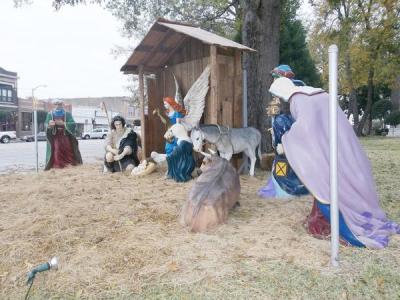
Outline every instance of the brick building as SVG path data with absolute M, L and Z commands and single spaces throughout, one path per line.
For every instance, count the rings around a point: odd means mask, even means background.
M 0 67 L 0 131 L 18 131 L 19 129 L 17 125 L 18 111 L 17 83 L 18 80 L 17 73 L 15 72 L 8 71 Z

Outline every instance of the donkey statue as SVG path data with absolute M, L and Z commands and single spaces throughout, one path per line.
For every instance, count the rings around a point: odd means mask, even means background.
M 205 141 L 215 145 L 221 156 L 229 161 L 233 154 L 244 152 L 250 159 L 251 163 L 249 172 L 250 176 L 254 176 L 254 171 L 256 160 L 256 149 L 258 146 L 258 156 L 261 162 L 261 151 L 260 147 L 261 139 L 261 135 L 259 131 L 253 127 L 239 128 L 230 128 L 223 126 L 210 124 L 208 125 L 201 125 L 192 129 L 190 137 L 193 143 L 193 150 L 198 152 L 202 151 L 202 147 Z
M 201 153 L 206 156 L 201 167 L 202 173 L 197 179 L 193 185 L 189 194 L 187 201 L 183 206 L 181 223 L 190 227 L 191 231 L 196 232 L 204 232 L 213 229 L 218 225 L 226 222 L 228 217 L 229 211 L 239 204 L 240 188 L 240 180 L 237 172 L 227 160 L 216 155 Z

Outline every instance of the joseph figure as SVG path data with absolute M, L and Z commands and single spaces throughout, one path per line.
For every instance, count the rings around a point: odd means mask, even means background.
M 138 149 L 136 133 L 130 128 L 125 126 L 126 124 L 125 119 L 121 116 L 118 115 L 113 118 L 111 122 L 111 130 L 106 138 L 105 145 L 105 150 L 104 167 L 103 172 L 107 173 L 110 172 L 121 172 L 125 171 L 130 173 L 134 167 L 139 165 L 139 160 L 137 156 Z

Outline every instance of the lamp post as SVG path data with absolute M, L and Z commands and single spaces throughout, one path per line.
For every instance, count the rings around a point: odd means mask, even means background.
M 38 174 L 38 149 L 37 130 L 37 102 L 34 97 L 34 94 L 35 90 L 41 87 L 47 87 L 47 85 L 39 85 L 33 88 L 32 87 L 32 92 L 33 110 L 34 110 L 33 117 L 34 129 L 35 145 L 35 149 L 36 167 L 36 171 Z

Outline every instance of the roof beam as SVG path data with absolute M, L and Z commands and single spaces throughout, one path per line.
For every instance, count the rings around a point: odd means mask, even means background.
M 156 22 L 151 29 L 152 30 L 154 30 L 160 32 L 166 32 L 170 29 L 167 27 L 162 25 L 157 22 Z
M 139 67 L 137 66 L 126 66 L 123 68 L 120 70 L 124 72 L 124 74 L 139 74 Z M 150 74 L 155 74 L 160 71 L 160 67 L 152 67 L 144 66 L 143 68 L 143 72 L 145 75 Z
M 142 63 L 145 64 L 150 58 L 152 56 L 156 53 L 158 48 L 168 39 L 169 39 L 169 37 L 175 33 L 175 31 L 171 29 L 168 29 L 168 30 L 163 37 L 159 40 L 157 44 L 153 46 L 153 49 L 149 52 L 147 54 L 144 58 L 143 60 L 142 58 Z
M 156 52 L 161 52 L 166 53 L 171 51 L 175 48 L 168 47 L 162 46 L 164 45 L 159 45 L 158 47 L 154 46 L 140 45 L 135 48 L 135 51 L 143 52 L 147 52 L 151 51 Z
M 165 64 L 172 56 L 176 51 L 177 49 L 181 47 L 184 42 L 188 39 L 188 36 L 178 33 L 176 34 L 180 34 L 179 35 L 181 39 L 178 43 L 176 43 L 175 47 L 165 58 L 163 64 Z

